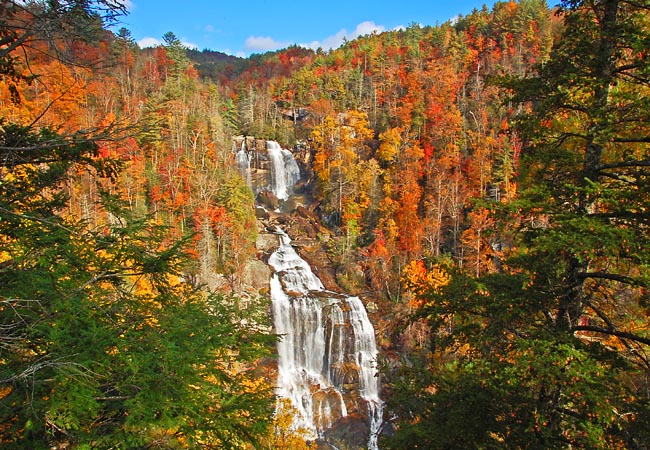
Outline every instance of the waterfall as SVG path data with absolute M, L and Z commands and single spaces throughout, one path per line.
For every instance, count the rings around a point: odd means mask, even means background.
M 306 430 L 312 439 L 321 438 L 338 420 L 351 414 L 357 417 L 367 417 L 369 438 L 367 444 L 369 450 L 378 450 L 377 442 L 383 415 L 383 404 L 379 396 L 379 383 L 376 373 L 377 350 L 373 328 L 360 299 L 327 291 L 306 262 L 295 251 L 288 236 L 284 231 L 278 230 L 280 245 L 267 261 L 274 271 L 270 284 L 275 332 L 282 337 L 278 345 L 278 396 L 289 399 L 295 411 L 294 428 Z M 280 199 L 287 200 L 293 186 L 300 179 L 300 170 L 291 152 L 281 148 L 277 142 L 267 141 L 270 181 L 269 189 Z
M 300 179 L 300 170 L 290 150 L 282 149 L 278 143 L 274 141 L 266 141 L 268 155 L 270 163 L 270 190 L 275 194 L 278 199 L 286 200 L 289 196 L 291 187 Z
M 236 163 L 239 170 L 242 176 L 246 181 L 248 186 L 252 187 L 251 165 L 251 161 L 252 153 L 246 152 L 246 143 L 245 138 L 242 143 L 241 147 L 236 153 Z
M 286 149 L 282 149 L 282 153 L 284 162 L 285 172 L 288 187 L 293 187 L 300 178 L 300 169 L 291 151 Z
M 368 446 L 372 450 L 377 450 L 377 440 L 383 412 L 375 363 L 377 354 L 374 332 L 363 305 L 358 297 L 349 297 L 326 290 L 309 266 L 295 251 L 287 234 L 279 229 L 280 246 L 269 258 L 269 263 L 275 271 L 271 280 L 271 295 L 275 329 L 281 337 L 278 347 L 278 395 L 291 400 L 292 405 L 297 411 L 293 426 L 309 431 L 312 438 L 322 437 L 324 431 L 331 427 L 337 419 L 347 416 L 349 407 L 344 400 L 344 395 L 349 394 L 352 386 L 357 386 L 361 406 L 351 399 L 352 406 L 367 416 L 370 424 Z

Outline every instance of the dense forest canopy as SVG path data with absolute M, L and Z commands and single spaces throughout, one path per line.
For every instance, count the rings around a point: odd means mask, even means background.
M 113 34 L 107 26 L 126 12 L 122 1 L 25 1 L 0 0 L 0 443 L 7 448 L 307 448 L 299 432 L 292 435 L 286 411 L 274 413 L 273 383 L 260 362 L 272 355 L 275 338 L 269 331 L 268 292 L 242 293 L 242 273 L 256 254 L 257 227 L 253 193 L 234 165 L 233 136 L 242 135 L 277 141 L 299 154 L 309 206 L 334 237 L 323 241 L 341 287 L 377 307 L 372 316 L 381 350 L 380 371 L 388 413 L 380 448 L 650 448 L 649 259 L 650 2 L 646 0 L 567 0 L 549 6 L 544 0 L 501 1 L 441 25 L 419 25 L 360 37 L 328 52 L 293 47 L 244 59 L 213 52 L 187 50 L 171 30 L 156 49 L 139 49 L 126 27 Z

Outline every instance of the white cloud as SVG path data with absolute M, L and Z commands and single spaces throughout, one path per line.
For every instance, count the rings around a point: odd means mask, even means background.
M 126 9 L 126 10 L 130 12 L 134 10 L 135 9 L 135 5 L 133 1 L 131 0 L 123 0 L 122 3 Z
M 380 33 L 385 30 L 385 26 L 376 24 L 372 21 L 364 21 L 356 26 L 355 30 L 349 33 L 346 29 L 342 29 L 335 34 L 325 38 L 321 41 L 314 41 L 308 44 L 301 44 L 302 46 L 316 50 L 316 49 L 321 48 L 325 50 L 330 50 L 339 47 L 347 40 L 352 40 L 360 36 L 374 33 L 375 32 Z
M 146 37 L 141 39 L 137 42 L 140 48 L 155 47 L 162 45 L 162 41 L 163 40 L 152 37 Z
M 228 55 L 243 58 L 247 58 L 248 56 L 249 55 L 242 51 L 234 52 L 230 49 L 229 48 L 227 49 L 223 49 L 219 51 Z
M 277 41 L 270 37 L 264 37 L 250 36 L 245 43 L 245 48 L 249 50 L 256 51 L 270 51 L 279 49 L 290 45 L 290 43 L 286 42 Z
M 311 44 L 312 49 L 322 48 L 325 50 L 329 50 L 338 47 L 343 44 L 348 35 L 347 30 L 343 29 L 334 35 L 327 37 L 321 42 L 316 41 Z
M 360 36 L 375 33 L 380 33 L 386 30 L 383 25 L 378 25 L 371 21 L 365 21 L 358 24 L 353 32 L 349 32 L 345 29 L 342 29 L 335 34 L 327 37 L 320 41 L 313 41 L 309 43 L 302 43 L 297 45 L 315 50 L 319 48 L 326 50 L 330 50 L 339 47 L 347 40 L 352 40 Z M 285 41 L 278 41 L 271 37 L 251 36 L 245 41 L 245 48 L 250 51 L 272 51 L 290 46 L 293 43 Z
M 181 44 L 185 47 L 189 49 L 199 49 L 199 47 L 197 44 L 187 41 L 181 40 Z
M 140 48 L 156 47 L 162 45 L 163 45 L 163 41 L 160 39 L 152 37 L 146 37 L 141 39 L 137 43 Z M 181 44 L 185 47 L 191 49 L 199 49 L 198 45 L 187 41 L 181 40 Z
M 359 24 L 358 24 L 353 34 L 349 38 L 353 39 L 360 36 L 365 35 L 371 34 L 375 32 L 380 33 L 386 29 L 383 25 L 377 25 L 372 21 L 365 21 Z

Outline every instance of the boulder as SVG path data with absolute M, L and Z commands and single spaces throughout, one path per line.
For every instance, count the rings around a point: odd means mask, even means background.
M 269 281 L 271 277 L 271 269 L 267 264 L 259 260 L 251 260 L 246 265 L 241 276 L 241 280 L 242 284 L 256 291 L 268 290 L 269 286 Z
M 275 210 L 279 209 L 280 201 L 276 195 L 272 192 L 268 190 L 264 190 L 259 193 L 257 197 L 257 201 L 263 206 L 268 209 Z
M 357 450 L 366 449 L 369 436 L 369 424 L 367 418 L 357 415 L 349 415 L 338 420 L 324 433 L 324 440 L 329 444 L 340 450 Z
M 263 207 L 261 206 L 256 206 L 255 209 L 255 214 L 256 218 L 264 220 L 268 220 L 270 216 L 269 212 Z
M 258 253 L 269 254 L 269 255 L 276 250 L 279 246 L 279 239 L 276 234 L 264 233 L 259 233 L 257 239 L 256 246 Z
M 296 209 L 297 216 L 317 222 L 319 220 L 318 219 L 315 213 L 311 211 L 303 205 L 299 205 Z

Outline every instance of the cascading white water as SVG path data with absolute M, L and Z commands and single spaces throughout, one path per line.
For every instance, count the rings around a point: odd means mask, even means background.
M 275 194 L 278 199 L 287 200 L 290 194 L 291 187 L 297 182 L 300 177 L 300 170 L 290 150 L 282 149 L 278 143 L 274 141 L 266 141 L 268 155 L 270 163 L 270 172 L 271 178 L 270 183 L 270 190 Z
M 357 383 L 360 396 L 366 403 L 370 425 L 368 449 L 377 450 L 377 440 L 383 412 L 375 364 L 377 353 L 373 326 L 368 319 L 364 306 L 358 297 L 349 297 L 327 291 L 306 262 L 296 252 L 290 243 L 290 238 L 279 229 L 280 247 L 270 256 L 269 263 L 275 271 L 271 281 L 271 294 L 275 328 L 282 337 L 278 345 L 278 396 L 290 399 L 297 412 L 294 425 L 307 431 L 314 437 L 321 436 L 337 419 L 348 415 L 344 395 L 351 385 Z
M 295 409 L 294 426 L 307 431 L 312 438 L 321 437 L 338 419 L 348 416 L 350 408 L 357 414 L 367 414 L 370 426 L 368 444 L 369 450 L 376 450 L 383 412 L 383 404 L 379 396 L 379 385 L 375 365 L 377 354 L 374 331 L 359 297 L 349 297 L 326 290 L 309 266 L 295 251 L 287 234 L 278 229 L 280 244 L 268 261 L 275 271 L 270 284 L 275 332 L 282 337 L 278 345 L 278 395 L 290 400 Z M 287 199 L 300 176 L 300 170 L 290 151 L 282 149 L 276 141 L 266 141 L 271 177 L 270 189 L 280 199 Z
M 284 158 L 285 173 L 287 181 L 287 185 L 289 189 L 293 187 L 300 178 L 301 176 L 299 167 L 291 151 L 282 148 L 283 160 Z
M 251 160 L 252 154 L 246 151 L 246 143 L 245 139 L 242 143 L 241 147 L 236 153 L 236 163 L 241 175 L 245 179 L 248 186 L 252 186 L 251 164 Z
M 374 333 L 374 329 L 367 316 L 365 308 L 358 297 L 350 297 L 349 304 L 353 312 L 350 316 L 355 336 L 354 344 L 357 363 L 360 368 L 359 372 L 360 382 L 360 395 L 367 401 L 370 424 L 370 435 L 368 445 L 368 449 L 377 449 L 378 438 L 383 418 L 383 411 L 382 402 L 379 395 L 379 384 L 376 374 L 376 362 L 378 353 Z

